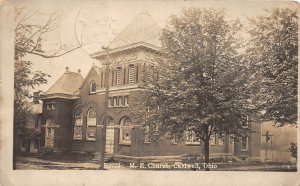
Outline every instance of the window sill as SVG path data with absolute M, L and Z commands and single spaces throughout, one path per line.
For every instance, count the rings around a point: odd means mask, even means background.
M 122 145 L 131 146 L 131 143 L 120 142 L 119 145 Z
M 97 140 L 95 139 L 86 139 L 87 142 L 95 142 Z
M 78 138 L 76 139 L 72 139 L 75 141 L 83 141 L 83 140 Z

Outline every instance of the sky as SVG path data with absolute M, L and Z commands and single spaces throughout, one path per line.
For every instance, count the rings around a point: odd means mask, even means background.
M 43 41 L 43 49 L 57 49 L 62 46 L 76 47 L 81 39 L 85 45 L 81 48 L 76 50 L 61 57 L 57 58 L 46 59 L 41 57 L 30 55 L 26 57 L 34 63 L 33 69 L 48 73 L 52 77 L 48 79 L 48 83 L 40 86 L 36 90 L 46 91 L 65 71 L 67 65 L 71 71 L 81 70 L 81 74 L 85 77 L 93 64 L 99 65 L 99 62 L 91 58 L 89 54 L 93 53 L 100 50 L 102 45 L 106 45 L 137 15 L 144 11 L 148 12 L 161 27 L 165 26 L 171 14 L 180 14 L 182 8 L 194 7 L 207 8 L 224 9 L 229 18 L 240 18 L 244 23 L 247 16 L 251 17 L 262 13 L 264 9 L 278 7 L 296 7 L 297 3 L 273 1 L 258 2 L 248 1 L 182 1 L 170 0 L 160 1 L 156 0 L 148 1 L 147 0 L 141 1 L 117 0 L 113 1 L 103 0 L 98 1 L 94 0 L 81 1 L 77 0 L 53 1 L 40 1 L 34 0 L 30 1 L 16 1 L 19 6 L 25 6 L 26 9 L 31 11 L 38 10 L 45 15 L 38 17 L 32 21 L 43 22 L 48 17 L 50 13 L 57 10 L 61 18 L 59 22 L 59 28 L 55 31 L 49 34 Z M 58 42 L 60 37 L 61 43 Z

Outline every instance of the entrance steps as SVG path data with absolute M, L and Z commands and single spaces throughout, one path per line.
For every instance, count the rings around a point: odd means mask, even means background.
M 42 147 L 44 148 L 40 148 L 38 153 L 34 155 L 35 158 L 39 158 L 45 155 L 46 154 L 53 152 L 53 149 L 52 148 L 48 148 Z
M 93 154 L 95 155 L 93 159 L 88 162 L 90 163 L 95 163 L 99 164 L 100 162 L 101 154 L 97 152 Z M 112 155 L 106 154 L 105 157 L 105 162 L 109 162 L 112 161 L 113 157 Z

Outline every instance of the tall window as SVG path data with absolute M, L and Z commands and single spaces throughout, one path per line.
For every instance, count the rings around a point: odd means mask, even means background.
M 193 130 L 189 129 L 186 131 L 186 144 L 193 144 L 198 145 L 202 144 L 200 143 L 200 139 L 196 136 L 196 134 Z
M 249 137 L 245 136 L 243 138 L 242 136 L 241 143 L 241 150 L 243 151 L 247 151 L 248 149 L 248 138 Z
M 96 112 L 94 108 L 92 108 L 88 111 L 87 120 L 87 139 L 90 140 L 95 140 L 96 138 Z
M 144 143 L 150 143 L 150 127 L 148 126 L 147 125 L 144 129 Z
M 134 65 L 129 65 L 129 84 L 133 84 L 134 83 L 135 73 L 135 69 Z
M 108 100 L 108 108 L 111 108 L 113 106 L 112 103 L 112 99 L 111 96 Z
M 224 136 L 218 135 L 218 145 L 224 145 Z
M 118 106 L 118 101 L 117 97 L 113 97 L 113 106 L 116 107 Z
M 90 93 L 96 93 L 96 84 L 93 80 L 90 84 Z
M 51 138 L 54 137 L 54 130 L 53 125 L 54 127 L 53 118 L 52 117 L 48 117 L 46 120 L 46 131 L 47 129 L 46 136 L 47 138 Z
M 82 110 L 80 109 L 76 109 L 74 116 L 74 133 L 73 138 L 75 139 L 82 140 L 82 129 L 83 123 L 82 114 Z
M 123 106 L 123 96 L 119 96 L 118 99 L 118 106 L 121 107 Z
M 210 139 L 210 144 L 212 145 L 216 145 L 216 135 L 215 134 L 211 134 Z
M 149 82 L 151 82 L 152 78 L 150 78 L 154 76 L 153 75 L 154 70 L 152 69 L 154 69 L 153 65 L 149 65 L 148 67 L 147 80 Z
M 248 128 L 249 126 L 249 117 L 250 116 L 246 115 L 245 120 L 243 123 L 243 127 L 242 125 L 243 128 Z
M 123 144 L 131 144 L 131 119 L 130 121 L 129 117 L 125 116 L 121 119 L 120 124 L 120 143 Z
M 121 70 L 122 70 L 119 66 L 117 69 L 116 78 L 116 82 L 117 80 L 116 85 L 119 86 L 121 85 Z
M 127 107 L 129 106 L 128 101 L 128 96 L 124 96 L 124 106 Z

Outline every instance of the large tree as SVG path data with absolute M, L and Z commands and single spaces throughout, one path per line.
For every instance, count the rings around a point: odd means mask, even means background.
M 263 14 L 250 19 L 248 31 L 250 35 L 249 44 L 246 52 L 249 57 L 253 74 L 249 79 L 252 85 L 252 100 L 257 107 L 262 113 L 263 119 L 267 121 L 271 120 L 280 123 L 278 124 L 292 123 L 296 124 L 297 120 L 297 99 L 298 49 L 298 22 L 297 11 L 292 9 L 280 9 L 267 10 Z
M 243 62 L 243 57 L 238 53 L 241 46 L 240 30 L 242 26 L 239 20 L 230 20 L 226 18 L 224 12 L 212 9 L 205 9 L 191 8 L 182 11 L 182 15 L 175 15 L 171 16 L 168 25 L 163 29 L 161 38 L 162 44 L 162 52 L 165 58 L 158 60 L 158 64 L 154 69 L 158 72 L 158 77 L 152 79 L 145 86 L 146 90 L 141 103 L 148 109 L 145 115 L 147 123 L 156 123 L 162 135 L 168 133 L 172 136 L 175 135 L 180 138 L 186 130 L 192 130 L 205 145 L 205 162 L 209 163 L 209 143 L 211 136 L 215 133 L 221 136 L 225 134 L 236 136 L 243 133 L 247 112 L 249 107 L 247 89 L 247 64 Z
M 33 64 L 31 60 L 29 60 L 28 55 L 33 55 L 45 58 L 53 58 L 62 56 L 83 46 L 82 41 L 78 41 L 78 46 L 73 47 L 71 46 L 42 50 L 43 42 L 50 36 L 47 34 L 54 32 L 59 26 L 60 17 L 57 11 L 55 11 L 49 15 L 23 7 L 17 6 L 15 9 L 15 19 L 16 25 L 15 30 L 15 40 L 14 47 L 15 51 L 14 60 L 14 128 L 14 153 L 13 157 L 15 160 L 16 147 L 17 149 L 16 140 L 16 129 L 25 125 L 28 120 L 32 115 L 31 108 L 27 103 L 28 99 L 32 98 L 32 91 L 38 86 L 47 82 L 47 78 L 49 75 L 43 72 L 33 70 Z M 58 43 L 62 46 L 59 39 Z
M 15 19 L 16 25 L 15 30 L 15 42 L 14 49 L 15 47 L 14 70 L 14 88 L 15 92 L 14 101 L 15 110 L 14 123 L 17 126 L 26 123 L 26 117 L 30 114 L 29 109 L 26 104 L 27 99 L 32 97 L 32 90 L 37 86 L 41 84 L 47 83 L 46 78 L 50 76 L 40 71 L 34 71 L 32 67 L 33 63 L 29 60 L 28 55 L 32 55 L 39 56 L 43 58 L 53 58 L 60 57 L 83 46 L 82 37 L 77 46 L 70 46 L 60 47 L 63 45 L 58 37 L 59 48 L 53 48 L 49 47 L 43 50 L 42 47 L 45 43 L 42 42 L 45 41 L 51 36 L 48 34 L 55 32 L 59 27 L 59 22 L 61 17 L 57 10 L 48 15 L 25 7 L 15 6 Z M 54 39 L 52 35 L 51 39 Z

